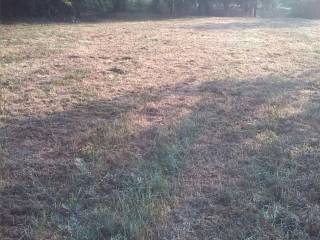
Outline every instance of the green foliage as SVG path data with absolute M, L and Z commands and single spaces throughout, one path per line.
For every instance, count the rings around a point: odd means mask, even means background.
M 283 7 L 291 8 L 293 17 L 320 18 L 320 1 L 316 0 L 31 0 L 27 1 L 23 0 L 3 0 L 2 5 L 4 17 L 43 17 L 47 18 L 68 17 L 74 17 L 78 18 L 91 16 L 94 17 L 116 12 L 133 11 L 141 11 L 150 10 L 157 13 L 176 15 L 211 15 L 214 13 L 220 15 L 229 15 L 229 9 L 236 7 L 242 10 L 244 15 L 252 15 L 253 9 L 255 10 L 253 15 L 255 15 L 258 1 L 262 11 L 272 11 L 280 6 Z

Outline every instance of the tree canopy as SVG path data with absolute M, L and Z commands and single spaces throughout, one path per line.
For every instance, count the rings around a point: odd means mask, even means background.
M 33 17 L 52 18 L 71 17 L 82 18 L 80 17 L 92 16 L 96 17 L 107 16 L 114 13 L 136 11 L 151 12 L 166 15 L 201 15 L 224 16 L 255 16 L 257 12 L 257 8 L 273 9 L 281 5 L 292 8 L 292 14 L 301 17 L 307 16 L 312 17 L 320 17 L 320 1 L 314 0 L 1 0 L 1 5 L 2 11 L 1 16 L 14 18 Z

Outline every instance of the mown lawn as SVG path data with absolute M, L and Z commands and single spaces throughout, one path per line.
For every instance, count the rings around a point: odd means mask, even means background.
M 78 240 L 123 239 L 217 239 L 222 240 L 239 239 L 279 239 L 320 240 L 320 21 L 285 19 L 205 18 L 185 19 L 148 21 L 112 21 L 96 23 L 64 24 L 21 24 L 0 26 L 0 239 L 74 239 Z

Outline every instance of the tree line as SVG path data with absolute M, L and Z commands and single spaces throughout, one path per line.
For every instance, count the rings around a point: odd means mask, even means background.
M 102 17 L 109 16 L 116 13 L 123 12 L 137 11 L 150 12 L 158 14 L 175 16 L 192 15 L 232 16 L 257 16 L 257 8 L 274 8 L 280 5 L 291 7 L 293 13 L 300 17 L 310 16 L 316 18 L 320 13 L 320 0 L 0 0 L 0 13 L 3 18 L 54 18 L 73 17 L 79 19 L 89 17 L 87 16 Z
M 73 16 L 80 18 L 89 14 L 96 15 L 106 15 L 119 12 L 134 11 L 147 11 L 159 14 L 168 15 L 210 15 L 214 9 L 224 9 L 224 13 L 226 16 L 231 5 L 241 8 L 245 11 L 249 11 L 249 8 L 255 7 L 257 3 L 257 0 L 2 0 L 2 15 L 9 17 L 50 17 Z

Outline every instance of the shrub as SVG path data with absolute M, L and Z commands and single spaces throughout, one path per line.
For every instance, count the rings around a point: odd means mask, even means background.
M 29 1 L 23 0 L 3 0 L 1 3 L 2 13 L 3 17 L 9 18 L 30 17 L 49 17 L 66 16 L 71 14 L 72 10 L 71 5 L 62 0 L 27 0 Z

